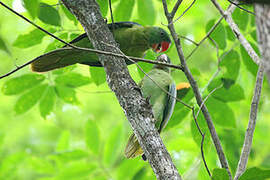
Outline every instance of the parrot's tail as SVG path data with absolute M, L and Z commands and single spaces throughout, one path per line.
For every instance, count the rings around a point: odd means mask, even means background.
M 128 158 L 134 158 L 138 156 L 143 154 L 143 151 L 139 144 L 139 143 L 134 133 L 130 136 L 130 137 L 126 146 L 125 151 L 125 157 Z
M 77 63 L 77 61 L 72 58 L 71 57 L 77 54 L 76 50 L 69 48 L 61 48 L 42 55 L 34 59 L 32 63 L 31 62 L 31 67 L 32 71 L 37 72 L 44 72 L 64 67 Z

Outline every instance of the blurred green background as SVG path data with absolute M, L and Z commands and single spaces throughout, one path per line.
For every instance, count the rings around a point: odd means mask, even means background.
M 43 74 L 33 74 L 28 66 L 5 78 L 0 80 L 0 179 L 37 179 L 41 180 L 58 179 L 156 179 L 148 163 L 143 161 L 140 157 L 133 159 L 125 159 L 123 153 L 128 137 L 131 133 L 131 128 L 117 100 L 105 82 L 105 75 L 102 68 L 92 68 L 82 65 L 77 65 Z M 211 36 L 218 48 L 218 58 L 216 48 L 209 40 L 205 41 L 187 61 L 204 97 L 216 87 L 223 86 L 211 95 L 206 103 L 212 117 L 233 173 L 236 169 L 249 117 L 249 113 L 257 68 L 233 36 L 224 19 Z M 62 44 L 32 26 L 3 7 L 0 8 L 0 76 L 14 69 L 18 66 L 48 51 L 62 46 Z M 201 138 L 196 128 L 190 110 L 177 102 L 173 116 L 166 129 L 162 134 L 162 138 L 176 165 L 180 174 L 187 180 L 198 180 L 209 179 L 200 155 L 200 144 Z M 32 0 L 16 1 L 7 0 L 3 2 L 32 20 L 39 25 L 64 40 L 69 41 L 78 35 L 83 33 L 83 29 L 72 15 L 56 0 Z M 112 4 L 115 21 L 133 21 L 146 25 L 154 25 L 166 28 L 163 24 L 167 23 L 160 0 L 112 0 Z M 253 145 L 249 161 L 248 167 L 270 168 L 270 144 L 268 139 L 270 127 L 269 86 L 265 81 L 263 87 Z M 175 24 L 177 33 L 198 42 L 205 36 L 207 32 L 220 17 L 219 13 L 209 1 L 202 0 L 196 2 L 192 8 L 181 18 Z M 236 9 L 233 16 L 246 38 L 257 48 L 254 16 Z M 198 119 L 200 126 L 206 134 L 206 141 L 204 145 L 206 160 L 211 171 L 219 166 L 217 155 L 202 115 L 200 113 Z M 108 2 L 104 0 L 98 0 L 104 17 L 111 23 L 108 8 Z M 135 81 L 139 82 L 143 75 L 134 64 L 128 67 Z M 196 46 L 190 42 L 182 39 L 184 53 L 186 57 Z M 176 70 L 172 73 L 176 83 L 187 82 L 183 72 Z M 167 53 L 174 64 L 179 64 L 179 60 L 173 44 Z M 192 1 L 184 0 L 175 17 L 179 17 Z M 191 105 L 197 105 L 190 91 L 183 101 Z M 154 59 L 157 55 L 149 50 L 145 58 Z M 151 65 L 139 63 L 147 71 L 151 69 Z M 171 10 L 176 0 L 171 0 L 167 2 Z M 224 9 L 229 5 L 225 1 L 220 1 Z M 216 78 L 210 79 L 220 69 Z

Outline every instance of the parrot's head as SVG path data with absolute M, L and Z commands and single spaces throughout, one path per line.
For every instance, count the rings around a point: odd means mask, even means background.
M 167 32 L 163 29 L 159 27 L 151 26 L 149 26 L 145 28 L 145 32 L 149 45 L 155 52 L 160 53 L 166 51 L 170 47 L 171 41 L 169 36 Z

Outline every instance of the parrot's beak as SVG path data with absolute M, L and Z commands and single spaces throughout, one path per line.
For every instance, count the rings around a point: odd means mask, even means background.
M 171 43 L 164 41 L 163 42 L 155 44 L 152 45 L 153 52 L 154 50 L 156 53 L 160 53 L 165 51 L 169 49 L 167 48 L 169 48 Z

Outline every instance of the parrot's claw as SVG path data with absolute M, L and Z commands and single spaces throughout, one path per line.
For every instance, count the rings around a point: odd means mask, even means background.
M 144 153 L 142 156 L 142 158 L 145 162 L 147 159 Z

